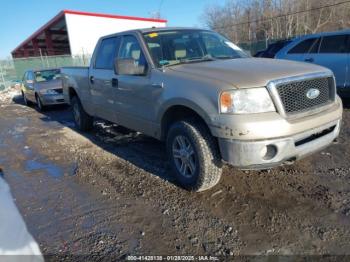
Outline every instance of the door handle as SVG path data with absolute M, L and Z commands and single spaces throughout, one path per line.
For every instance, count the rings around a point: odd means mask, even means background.
M 312 58 L 307 58 L 303 61 L 308 62 L 312 62 L 310 63 L 314 62 L 314 59 Z
M 116 87 L 117 89 L 118 85 L 118 79 L 116 78 L 112 78 L 111 83 L 112 81 L 112 87 Z
M 89 79 L 91 84 L 94 84 L 94 77 L 92 76 L 91 75 Z

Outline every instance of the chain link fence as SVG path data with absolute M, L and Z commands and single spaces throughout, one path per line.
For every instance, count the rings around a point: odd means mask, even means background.
M 265 50 L 268 46 L 269 44 L 275 42 L 273 41 L 262 40 L 262 41 L 253 42 L 239 43 L 238 46 L 240 46 L 240 47 L 251 55 L 253 56 L 254 55 L 259 51 Z
M 26 58 L 10 59 L 0 60 L 0 91 L 11 86 L 13 86 L 20 82 L 23 76 L 25 71 L 33 69 L 41 69 L 58 68 L 68 66 L 89 66 L 91 55 L 73 56 L 75 57 L 64 55 L 66 56 L 46 56 Z
M 11 85 L 11 83 L 17 79 L 16 73 L 13 62 L 12 60 L 0 60 L 0 91 Z
M 240 47 L 251 55 L 254 56 L 257 52 L 262 51 L 268 48 L 269 45 L 282 40 L 288 40 L 286 39 L 268 39 L 264 40 L 251 42 L 239 43 L 238 46 L 240 46 Z

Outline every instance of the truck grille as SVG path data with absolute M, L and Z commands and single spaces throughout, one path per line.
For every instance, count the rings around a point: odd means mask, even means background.
M 330 77 L 326 78 L 320 78 L 300 81 L 283 84 L 283 83 L 277 86 L 277 90 L 284 108 L 286 114 L 291 114 L 298 113 L 322 106 L 327 104 L 334 100 L 335 92 L 334 87 L 334 83 L 333 78 Z M 321 92 L 317 98 L 311 99 L 307 97 L 307 92 L 311 89 L 317 89 Z

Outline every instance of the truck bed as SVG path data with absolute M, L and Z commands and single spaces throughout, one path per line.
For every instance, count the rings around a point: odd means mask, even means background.
M 90 93 L 89 88 L 89 67 L 65 67 L 61 68 L 61 73 L 63 81 L 63 92 L 65 100 L 68 104 L 70 104 L 69 93 L 69 89 L 74 86 L 74 90 L 81 95 L 80 97 L 84 99 L 85 99 L 89 96 L 85 96 Z

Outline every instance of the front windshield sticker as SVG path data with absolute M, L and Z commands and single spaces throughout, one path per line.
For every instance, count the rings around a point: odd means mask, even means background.
M 232 48 L 233 49 L 238 51 L 242 51 L 241 48 L 240 48 L 236 45 L 231 42 L 227 41 L 225 41 L 225 44 Z
M 154 38 L 158 36 L 158 33 L 155 32 L 153 33 L 148 34 L 148 35 L 150 38 Z

